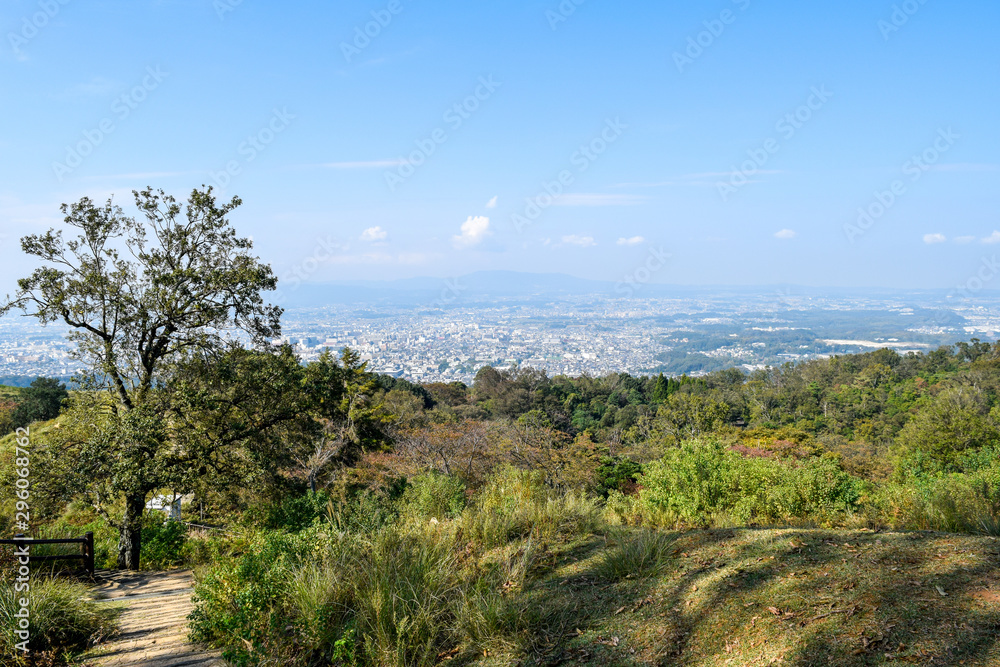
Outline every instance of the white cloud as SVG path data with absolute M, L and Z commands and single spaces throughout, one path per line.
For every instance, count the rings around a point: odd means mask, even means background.
M 947 238 L 943 234 L 937 233 L 923 235 L 925 236 L 923 238 L 925 244 L 937 244 L 946 242 Z
M 70 88 L 63 94 L 62 98 L 102 97 L 114 92 L 120 85 L 118 82 L 101 77 L 94 77 L 90 81 L 78 84 Z
M 645 242 L 645 238 L 641 236 L 633 236 L 635 237 L 627 238 L 623 237 L 618 239 L 617 244 L 623 246 L 627 246 L 638 245 Z
M 392 159 L 365 161 L 343 162 L 335 162 L 318 164 L 313 166 L 321 168 L 347 170 L 366 169 L 389 168 L 405 164 L 405 160 L 398 159 Z
M 594 238 L 590 236 L 568 235 L 562 237 L 562 244 L 573 245 L 583 247 L 592 247 L 597 245 L 597 244 Z
M 708 172 L 685 174 L 672 179 L 653 182 L 644 182 L 622 183 L 616 184 L 611 187 L 622 188 L 632 187 L 639 188 L 651 188 L 697 186 L 718 187 L 719 179 L 728 180 L 732 177 L 734 172 Z M 772 175 L 786 173 L 781 170 L 759 170 L 755 172 L 755 176 Z M 758 183 L 760 179 L 748 180 L 748 183 Z
M 143 172 L 116 174 L 85 177 L 87 181 L 114 180 L 147 181 L 158 179 L 173 178 L 202 173 L 197 171 L 176 171 L 174 172 L 166 171 L 160 172 Z
M 338 255 L 330 258 L 330 263 L 338 265 L 371 265 L 382 264 L 415 265 L 426 264 L 440 258 L 436 255 L 430 255 L 419 253 L 405 253 L 393 254 L 381 252 L 366 253 L 351 255 Z
M 788 240 L 796 238 L 797 234 L 794 230 L 787 229 L 783 229 L 774 234 L 775 238 L 784 240 Z
M 645 202 L 646 198 L 641 196 L 621 194 L 609 194 L 579 193 L 577 194 L 565 194 L 554 198 L 554 204 L 561 206 L 579 206 L 592 207 L 615 206 L 626 206 L 635 205 Z
M 361 241 L 372 243 L 386 240 L 389 234 L 379 226 L 375 226 L 365 230 L 361 236 Z
M 982 239 L 982 243 L 987 244 L 993 244 L 1000 243 L 1000 231 L 994 231 L 991 235 Z
M 487 202 L 486 207 L 486 208 L 491 209 L 493 209 L 497 207 L 498 203 L 498 196 L 495 196 Z
M 485 237 L 491 235 L 490 226 L 490 218 L 483 216 L 470 216 L 465 223 L 462 224 L 460 235 L 453 236 L 453 242 L 457 248 L 465 248 L 477 245 L 483 241 Z
M 967 236 L 962 236 L 954 238 L 954 242 L 960 244 L 966 244 L 974 242 L 977 237 L 969 235 Z
M 933 165 L 929 168 L 934 171 L 949 172 L 989 172 L 996 171 L 1000 168 L 997 164 L 981 163 L 946 163 Z

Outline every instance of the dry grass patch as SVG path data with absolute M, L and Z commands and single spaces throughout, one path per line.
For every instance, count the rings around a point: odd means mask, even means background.
M 1000 589 L 1000 544 L 995 539 L 924 533 L 877 533 L 869 531 L 778 530 L 740 530 L 704 531 L 682 535 L 673 543 L 672 559 L 661 576 L 607 584 L 598 576 L 605 547 L 599 537 L 590 552 L 583 548 L 564 554 L 562 564 L 540 585 L 552 603 L 575 609 L 564 640 L 533 657 L 541 664 L 646 665 L 870 665 L 886 663 L 1000 665 L 998 593 Z

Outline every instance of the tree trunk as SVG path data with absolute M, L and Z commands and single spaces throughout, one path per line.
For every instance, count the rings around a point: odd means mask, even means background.
M 118 569 L 135 571 L 139 570 L 141 547 L 141 525 L 143 513 L 145 506 L 145 494 L 138 494 L 125 497 L 125 511 L 121 524 L 117 563 Z

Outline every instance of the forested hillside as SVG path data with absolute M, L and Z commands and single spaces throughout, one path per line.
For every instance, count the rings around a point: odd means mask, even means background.
M 878 480 L 914 466 L 925 472 L 955 472 L 965 469 L 967 457 L 998 442 L 1000 433 L 996 408 L 1000 386 L 1000 347 L 976 340 L 924 354 L 901 355 L 886 349 L 858 355 L 840 356 L 746 373 L 736 368 L 697 378 L 634 377 L 620 374 L 597 378 L 548 377 L 533 369 L 481 369 L 472 388 L 457 384 L 421 386 L 381 377 L 386 402 L 399 414 L 398 426 L 405 431 L 403 442 L 438 432 L 467 429 L 471 423 L 546 434 L 552 438 L 592 443 L 595 452 L 644 460 L 662 454 L 662 449 L 696 437 L 716 436 L 749 455 L 783 457 L 827 454 L 860 478 Z
M 205 449 L 203 468 L 170 471 L 173 461 L 194 458 L 168 450 L 139 465 L 128 458 L 102 462 L 92 447 L 106 445 L 122 425 L 100 393 L 80 391 L 70 396 L 54 382 L 40 379 L 31 389 L 5 392 L 8 417 L 45 405 L 64 408 L 56 421 L 32 423 L 33 464 L 45 470 L 33 486 L 32 522 L 35 535 L 68 537 L 90 529 L 98 535 L 98 561 L 112 568 L 120 555 L 114 514 L 123 511 L 115 493 L 142 467 L 161 482 L 150 492 L 184 497 L 184 525 L 144 514 L 142 567 L 198 566 L 200 603 L 192 622 L 196 637 L 224 648 L 235 664 L 258 665 L 265 656 L 282 655 L 283 664 L 431 664 L 444 654 L 468 663 L 475 650 L 507 660 L 520 655 L 552 656 L 552 645 L 582 657 L 618 654 L 604 633 L 629 631 L 591 618 L 605 603 L 602 596 L 578 598 L 589 612 L 567 617 L 543 604 L 538 619 L 528 612 L 532 597 L 572 579 L 570 564 L 584 557 L 599 581 L 677 574 L 671 530 L 797 527 L 790 544 L 865 543 L 872 530 L 933 530 L 998 536 L 1000 513 L 1000 347 L 975 340 L 922 355 L 901 356 L 889 350 L 819 360 L 749 373 L 734 368 L 695 379 L 655 377 L 550 378 L 532 369 L 481 369 L 473 385 L 422 385 L 370 373 L 351 351 L 302 366 L 287 349 L 276 355 L 234 351 L 212 363 L 178 367 L 171 391 L 186 398 L 165 426 L 125 422 L 127 429 L 168 428 L 193 447 L 209 447 L 202 437 L 227 442 L 223 449 Z M 718 548 L 770 559 L 742 533 L 728 533 Z M 596 653 L 553 636 L 589 622 Z M 705 651 L 721 640 L 733 619 L 719 618 L 698 632 Z M 2 441 L 3 484 L 13 484 L 14 438 Z M 794 590 L 777 584 L 773 592 L 781 610 L 796 608 Z M 846 645 L 833 651 L 849 664 L 868 664 L 868 649 L 848 654 Z M 931 653 L 957 650 L 942 636 L 922 645 Z M 621 600 L 643 606 L 632 584 L 621 583 Z M 902 540 L 892 559 L 922 559 Z M 396 649 L 422 658 L 400 662 L 385 657 Z M 395 613 L 417 624 L 405 632 L 394 625 Z M 594 533 L 616 546 L 595 552 Z M 4 500 L 4 520 L 14 515 L 13 498 Z M 385 595 L 400 596 L 389 608 L 378 609 Z M 642 639 L 639 653 L 660 654 Z M 835 628 L 855 627 L 848 615 Z M 346 610 L 329 617 L 330 603 Z M 810 533 L 815 527 L 849 532 Z M 835 575 L 847 588 L 848 572 Z M 103 633 L 108 619 L 94 619 Z

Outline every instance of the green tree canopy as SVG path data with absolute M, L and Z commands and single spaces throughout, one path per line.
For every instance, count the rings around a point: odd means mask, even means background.
M 109 390 L 115 398 L 112 432 L 94 437 L 105 438 L 104 448 L 95 450 L 95 457 L 136 461 L 150 457 L 159 462 L 159 451 L 177 447 L 164 429 L 170 397 L 157 396 L 168 383 L 165 373 L 171 364 L 188 356 L 221 351 L 236 334 L 259 346 L 279 334 L 281 309 L 264 303 L 261 293 L 275 289 L 277 281 L 270 267 L 251 254 L 252 241 L 238 237 L 227 216 L 242 203 L 238 198 L 218 204 L 210 188 L 193 191 L 184 206 L 161 190 L 133 191 L 140 218 L 129 217 L 111 200 L 99 207 L 88 198 L 62 208 L 65 229 L 22 237 L 22 250 L 41 264 L 29 277 L 19 280 L 17 293 L 0 307 L 0 316 L 16 308 L 44 323 L 61 322 L 70 327 L 77 357 L 86 363 L 85 388 Z M 166 473 L 153 473 L 155 466 L 141 465 L 111 475 L 111 487 L 126 508 L 120 522 L 119 567 L 133 569 L 139 566 L 142 513 L 146 496 Z
M 40 377 L 32 382 L 30 386 L 22 391 L 12 417 L 14 428 L 24 427 L 34 422 L 55 419 L 59 414 L 64 402 L 69 396 L 66 386 L 57 379 Z

